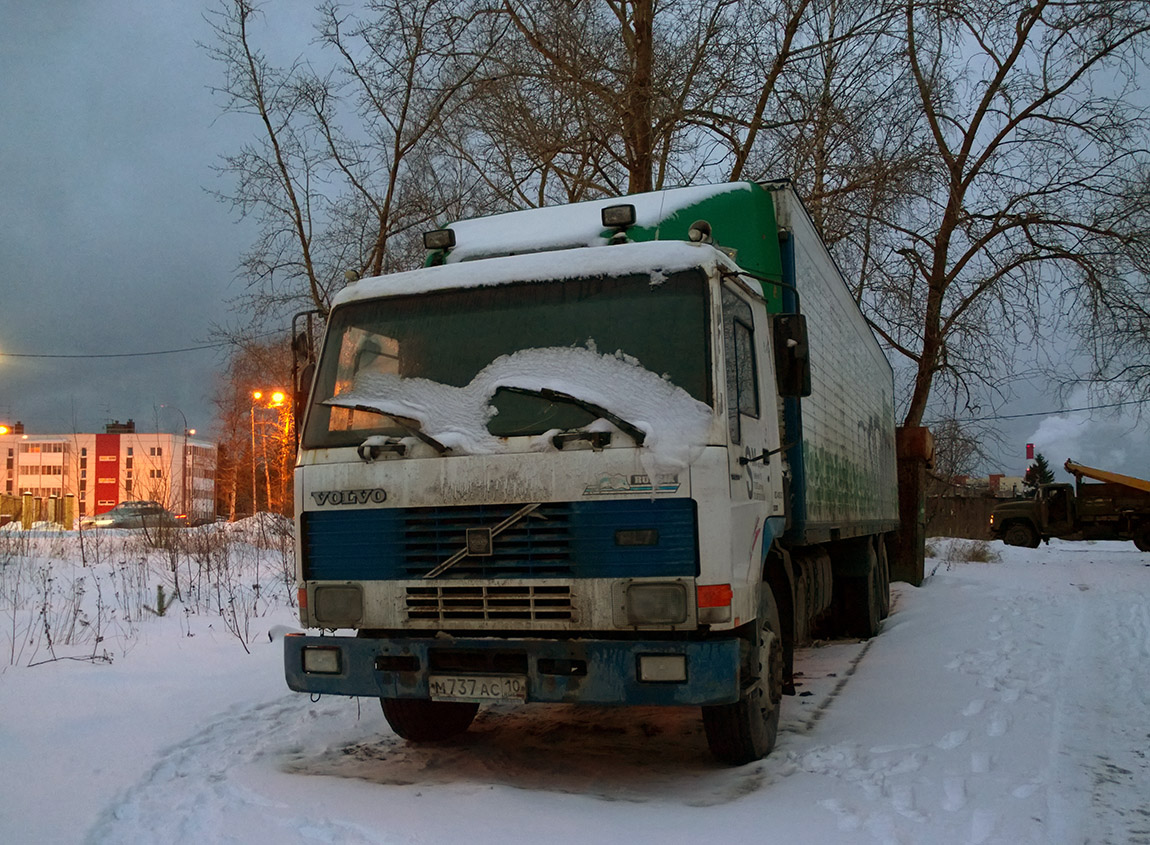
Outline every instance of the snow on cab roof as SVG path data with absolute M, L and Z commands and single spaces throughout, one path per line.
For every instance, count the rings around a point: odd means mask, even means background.
M 519 282 L 540 282 L 612 274 L 650 273 L 654 284 L 661 281 L 665 273 L 696 267 L 708 269 L 721 265 L 725 269 L 737 270 L 735 263 L 710 245 L 675 241 L 655 241 L 534 253 L 449 264 L 364 279 L 349 285 L 336 296 L 333 306 L 364 299 L 459 288 L 491 286 Z

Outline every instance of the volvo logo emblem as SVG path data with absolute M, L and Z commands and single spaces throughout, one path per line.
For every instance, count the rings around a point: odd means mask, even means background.
M 360 489 L 325 491 L 315 491 L 310 494 L 318 506 L 364 505 L 369 504 L 383 504 L 387 498 L 386 492 L 381 487 L 372 489 Z

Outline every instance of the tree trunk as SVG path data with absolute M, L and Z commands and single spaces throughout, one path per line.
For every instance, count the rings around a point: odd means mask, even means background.
M 631 5 L 632 10 L 630 39 L 632 75 L 629 81 L 624 119 L 624 132 L 629 150 L 629 179 L 628 192 L 633 194 L 651 191 L 653 187 L 654 146 L 652 120 L 653 80 L 653 36 L 654 0 L 634 0 Z

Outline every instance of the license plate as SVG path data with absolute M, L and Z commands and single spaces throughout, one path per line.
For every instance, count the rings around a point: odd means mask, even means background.
M 526 700 L 527 682 L 524 676 L 447 676 L 441 675 L 429 677 L 430 698 L 434 700 L 475 702 L 517 700 L 522 701 Z

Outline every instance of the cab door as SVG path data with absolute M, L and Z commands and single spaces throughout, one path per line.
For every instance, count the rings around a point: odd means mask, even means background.
M 765 309 L 761 303 L 730 282 L 721 288 L 730 496 L 732 511 L 732 556 L 738 570 L 744 562 L 748 570 L 761 562 L 764 544 L 769 544 L 783 517 L 782 501 L 781 457 L 778 453 L 778 433 L 775 403 L 773 367 Z

